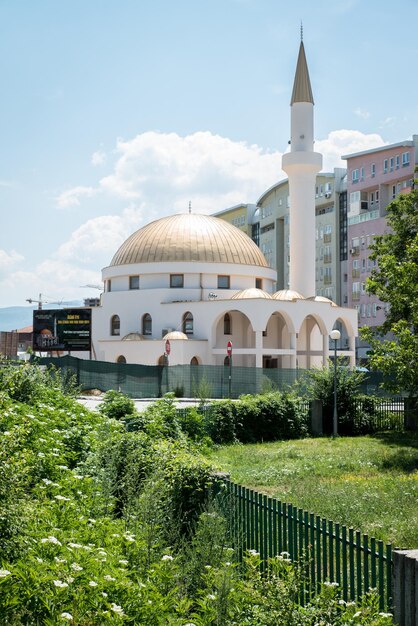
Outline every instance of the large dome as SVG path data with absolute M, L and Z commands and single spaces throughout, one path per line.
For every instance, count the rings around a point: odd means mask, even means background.
M 268 267 L 266 260 L 257 245 L 243 232 L 234 226 L 223 220 L 210 216 L 195 214 L 179 214 L 162 218 L 148 224 L 131 235 L 121 246 L 114 256 L 110 265 L 115 266 L 139 263 L 170 262 L 180 261 L 193 262 L 228 263 Z

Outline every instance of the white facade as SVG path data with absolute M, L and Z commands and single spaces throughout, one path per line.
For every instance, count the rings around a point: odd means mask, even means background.
M 169 364 L 224 364 L 228 341 L 232 342 L 234 365 L 252 367 L 305 368 L 326 365 L 329 355 L 329 334 L 336 326 L 348 340 L 339 354 L 347 356 L 351 365 L 355 366 L 355 338 L 358 333 L 356 310 L 339 307 L 326 297 L 315 296 L 315 181 L 322 162 L 321 154 L 313 152 L 313 101 L 303 46 L 301 42 L 292 98 L 291 135 L 291 152 L 283 156 L 283 166 L 289 177 L 290 201 L 290 290 L 275 291 L 278 274 L 268 264 L 257 245 L 243 232 L 227 222 L 215 217 L 191 214 L 171 216 L 152 222 L 131 235 L 117 251 L 108 267 L 103 270 L 105 290 L 101 297 L 101 306 L 92 309 L 92 357 L 98 360 L 156 365 L 164 363 L 168 352 Z

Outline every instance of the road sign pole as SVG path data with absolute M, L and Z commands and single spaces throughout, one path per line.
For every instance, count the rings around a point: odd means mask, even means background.
M 227 353 L 229 360 L 229 371 L 228 390 L 228 397 L 231 398 L 232 384 L 232 342 L 228 340 L 227 347 Z

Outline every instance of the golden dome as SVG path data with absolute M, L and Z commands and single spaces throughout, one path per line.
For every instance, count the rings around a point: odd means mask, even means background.
M 304 299 L 304 296 L 299 293 L 299 292 L 292 290 L 287 289 L 283 289 L 278 291 L 273 294 L 272 298 L 276 300 L 285 301 L 292 301 L 300 299 Z
M 326 297 L 322 296 L 313 296 L 306 299 L 319 302 L 326 302 L 330 304 L 334 307 L 338 307 L 338 305 L 330 299 Z
M 264 290 L 256 288 L 247 288 L 249 289 L 242 290 L 233 295 L 231 299 L 252 299 L 256 298 L 267 299 L 272 299 L 272 296 Z
M 210 216 L 195 214 L 179 214 L 162 218 L 148 224 L 131 235 L 121 246 L 114 256 L 110 265 L 115 266 L 138 263 L 171 262 L 195 262 L 228 263 L 268 267 L 266 260 L 257 245 L 243 232 L 234 226 L 223 220 Z
M 122 341 L 139 341 L 144 340 L 144 336 L 137 332 L 133 332 L 128 334 L 122 338 Z
M 163 340 L 171 340 L 169 341 L 176 340 L 188 340 L 188 336 L 184 333 L 180 331 L 172 331 L 163 336 Z

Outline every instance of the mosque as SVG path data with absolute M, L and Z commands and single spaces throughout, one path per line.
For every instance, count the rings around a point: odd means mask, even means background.
M 327 298 L 315 296 L 315 178 L 322 166 L 322 156 L 314 151 L 313 112 L 314 103 L 303 43 L 301 40 L 291 101 L 291 130 L 290 151 L 283 156 L 282 168 L 288 174 L 290 195 L 290 289 L 275 291 L 276 271 L 270 268 L 257 245 L 238 228 L 216 217 L 189 213 L 174 215 L 157 220 L 134 232 L 119 248 L 102 274 L 105 287 L 100 306 L 92 309 L 92 346 L 94 358 L 104 361 L 150 365 L 165 364 L 195 364 L 224 365 L 232 349 L 234 365 L 247 367 L 306 368 L 325 365 L 329 356 L 329 335 L 334 328 L 342 329 L 348 340 L 347 349 L 338 352 L 348 358 L 351 366 L 355 366 L 355 339 L 358 333 L 357 311 L 340 307 Z

